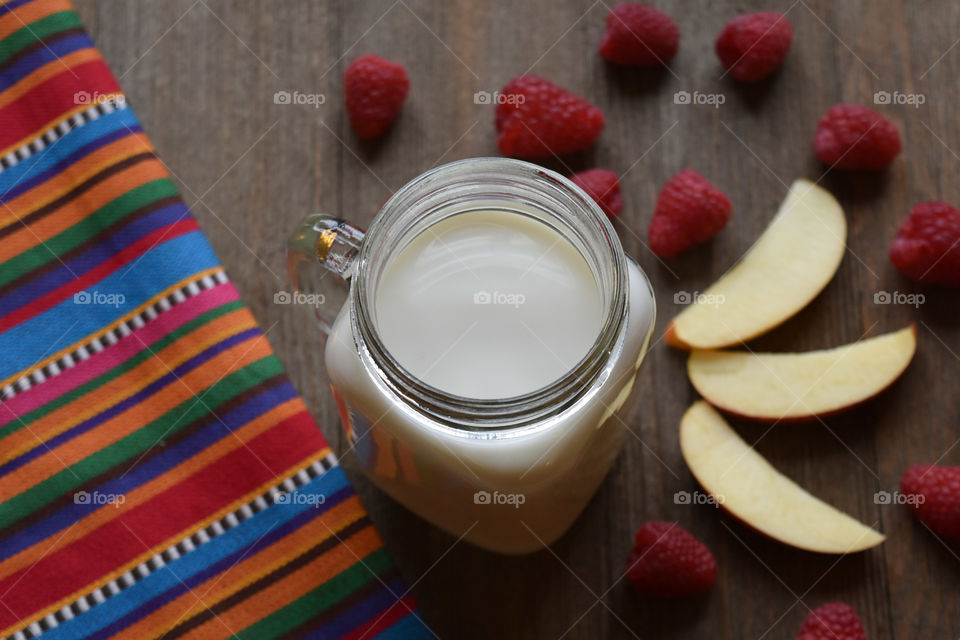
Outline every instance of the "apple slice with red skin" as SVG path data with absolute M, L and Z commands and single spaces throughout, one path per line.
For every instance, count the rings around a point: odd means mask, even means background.
M 735 432 L 717 411 L 704 401 L 698 401 L 689 408 L 681 420 L 680 443 L 683 457 L 694 476 L 719 505 L 754 529 L 785 544 L 813 552 L 839 554 L 861 551 L 878 545 L 885 540 L 883 535 L 815 497 L 778 471 Z
M 793 184 L 775 217 L 743 258 L 670 322 L 663 339 L 676 348 L 716 349 L 739 344 L 762 334 L 777 326 L 805 307 L 829 283 L 839 266 L 846 249 L 846 221 L 841 206 L 830 193 L 806 180 L 797 180 Z
M 890 386 L 907 368 L 916 350 L 916 332 L 914 324 L 901 330 L 830 349 L 797 353 L 756 353 L 745 351 L 693 350 L 688 360 L 687 371 L 692 384 L 709 403 L 723 411 L 743 418 L 766 421 L 794 421 L 828 416 L 856 406 L 873 398 Z

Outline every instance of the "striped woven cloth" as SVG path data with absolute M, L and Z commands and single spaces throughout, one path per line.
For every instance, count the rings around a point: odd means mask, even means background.
M 59 640 L 69 638 L 399 638 L 430 636 L 379 538 L 321 434 L 179 195 L 106 65 L 66 0 L 13 0 L 0 6 L 0 457 L 0 638 Z

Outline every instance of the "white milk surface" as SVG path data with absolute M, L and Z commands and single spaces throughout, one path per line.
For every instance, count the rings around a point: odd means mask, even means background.
M 560 378 L 584 357 L 600 332 L 604 311 L 594 278 L 583 256 L 560 233 L 533 218 L 506 211 L 486 210 L 461 213 L 431 226 L 414 239 L 386 266 L 376 293 L 375 324 L 386 349 L 416 377 L 448 393 L 473 398 L 505 398 L 534 391 Z
M 535 552 L 559 538 L 590 500 L 635 424 L 629 415 L 618 413 L 629 395 L 654 325 L 655 304 L 647 279 L 634 262 L 627 261 L 629 319 L 604 371 L 581 401 L 532 428 L 485 437 L 437 423 L 394 395 L 367 364 L 353 334 L 351 305 L 343 305 L 326 343 L 325 362 L 353 453 L 369 478 L 387 494 L 452 535 L 501 553 Z M 563 237 L 541 223 L 507 212 L 484 211 L 462 214 L 434 226 L 402 250 L 384 274 L 375 301 L 378 329 L 388 348 L 411 372 L 444 390 L 475 397 L 506 397 L 539 388 L 562 375 L 585 354 L 599 331 L 602 313 L 596 286 L 582 257 Z M 490 301 L 473 303 L 475 293 L 490 293 Z

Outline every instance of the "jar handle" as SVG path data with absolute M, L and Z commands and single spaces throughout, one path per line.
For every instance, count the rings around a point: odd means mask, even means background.
M 313 213 L 304 218 L 287 242 L 287 270 L 290 283 L 294 289 L 293 295 L 285 295 L 283 300 L 277 300 L 275 295 L 275 302 L 301 304 L 312 304 L 315 315 L 325 333 L 330 334 L 336 316 L 347 297 L 349 281 L 356 269 L 356 261 L 365 232 L 346 221 L 324 213 Z M 310 268 L 314 264 L 319 264 L 323 269 Z

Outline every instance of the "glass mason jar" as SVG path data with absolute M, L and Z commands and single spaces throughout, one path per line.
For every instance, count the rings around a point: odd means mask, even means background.
M 366 233 L 345 221 L 321 213 L 307 216 L 288 242 L 288 272 L 299 297 L 310 296 L 326 339 L 325 360 L 335 400 L 352 450 L 373 484 L 434 525 L 490 550 L 506 553 L 528 553 L 553 542 L 568 529 L 593 495 L 621 449 L 629 428 L 617 414 L 627 399 L 648 346 L 655 319 L 655 301 L 649 281 L 636 262 L 626 256 L 607 217 L 590 197 L 561 175 L 529 163 L 503 158 L 473 158 L 437 167 L 404 185 L 384 204 Z M 435 223 L 461 212 L 492 209 L 524 215 L 544 223 L 567 239 L 583 257 L 595 280 L 603 310 L 602 326 L 588 352 L 575 366 L 550 384 L 526 394 L 494 399 L 462 397 L 445 392 L 415 377 L 388 352 L 379 336 L 375 300 L 386 266 L 411 240 Z

